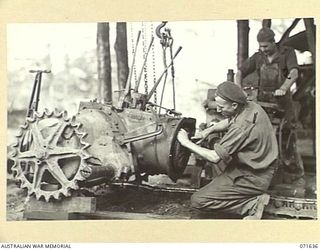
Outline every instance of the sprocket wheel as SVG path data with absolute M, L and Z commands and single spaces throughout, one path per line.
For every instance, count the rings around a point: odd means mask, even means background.
M 25 124 L 21 126 L 17 136 L 17 142 L 12 145 L 11 157 L 14 162 L 12 169 L 15 173 L 15 177 L 20 180 L 21 188 L 27 188 L 29 197 L 34 193 L 38 201 L 42 196 L 48 202 L 51 198 L 58 199 L 63 195 L 67 197 L 71 195 L 71 189 L 75 190 L 79 188 L 78 181 L 82 181 L 86 178 L 82 175 L 82 171 L 86 168 L 86 161 L 89 157 L 85 150 L 89 145 L 83 141 L 85 133 L 79 131 L 81 124 L 76 122 L 74 117 L 68 119 L 66 111 L 62 112 L 45 110 L 43 113 L 35 113 L 32 118 L 27 118 Z

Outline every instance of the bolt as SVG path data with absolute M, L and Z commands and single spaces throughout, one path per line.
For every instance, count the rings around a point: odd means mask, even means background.
M 277 208 L 281 207 L 283 205 L 282 201 L 278 201 L 278 200 L 274 202 L 274 206 Z
M 302 208 L 302 204 L 300 203 L 294 203 L 294 208 L 297 210 L 301 210 Z

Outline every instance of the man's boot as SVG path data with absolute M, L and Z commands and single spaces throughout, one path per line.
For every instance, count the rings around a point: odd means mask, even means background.
M 270 195 L 266 194 L 261 194 L 263 195 L 258 196 L 258 199 L 257 204 L 255 208 L 254 214 L 247 216 L 242 219 L 246 220 L 260 220 L 262 216 L 264 209 L 264 207 L 268 204 L 270 199 Z

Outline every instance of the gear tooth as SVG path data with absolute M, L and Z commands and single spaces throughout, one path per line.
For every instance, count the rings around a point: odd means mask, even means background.
M 42 118 L 44 114 L 43 112 L 41 113 L 37 111 L 34 113 L 35 118 Z
M 79 134 L 81 141 L 83 141 L 87 135 L 87 133 L 83 132 L 79 132 Z
M 58 111 L 56 114 L 57 119 L 58 118 L 61 118 L 63 115 L 63 111 Z
M 66 197 L 70 197 L 71 195 L 71 190 L 67 190 L 66 195 Z
M 29 189 L 28 190 L 28 196 L 33 196 L 31 195 L 35 193 L 33 188 Z
M 47 108 L 44 109 L 44 113 L 47 117 L 51 117 L 53 115 L 53 111 L 51 111 Z
M 54 199 L 58 200 L 59 199 L 59 195 L 60 195 L 58 190 L 56 191 L 55 191 L 53 195 L 52 195 Z
M 20 178 L 21 181 L 20 188 L 27 188 L 27 184 L 24 180 L 23 182 Z
M 73 115 L 71 118 L 71 122 L 73 125 L 76 121 L 76 117 Z
M 16 178 L 21 179 L 21 175 L 22 175 L 21 171 L 18 170 L 17 173 Z
M 89 155 L 85 152 L 82 150 L 81 151 L 81 157 L 83 161 L 81 162 L 83 162 L 91 157 L 89 156 L 91 155 Z
M 9 158 L 15 158 L 17 155 L 17 150 L 13 149 L 9 152 L 8 156 L 9 154 Z
M 41 193 L 35 192 L 34 191 L 36 199 L 36 200 L 40 200 L 41 196 L 42 196 Z
M 64 121 L 68 123 L 70 121 L 70 117 L 69 119 L 68 115 L 67 111 L 63 113 L 63 117 Z
M 80 170 L 84 169 L 83 168 L 83 166 L 78 172 L 74 178 L 74 180 L 79 181 L 83 181 L 87 179 L 82 175 Z M 79 187 L 78 183 L 76 183 L 77 187 L 78 190 L 79 188 Z
M 54 108 L 54 114 L 55 116 L 59 116 L 59 112 L 60 113 L 58 109 L 56 108 Z
M 35 117 L 33 116 L 31 117 L 27 117 L 26 120 L 27 122 L 32 123 L 35 121 Z
M 19 146 L 19 142 L 17 139 L 15 142 L 11 144 L 11 149 L 16 150 L 15 148 Z
M 79 187 L 77 183 L 76 182 L 75 180 L 74 182 L 72 182 L 71 186 L 70 184 L 70 189 L 76 190 L 80 188 Z
M 63 112 L 63 116 L 62 114 L 64 120 L 67 120 L 68 118 L 68 113 L 65 109 Z
M 13 158 L 13 162 L 12 169 L 17 169 L 17 163 Z
M 49 194 L 45 194 L 47 195 L 44 195 L 45 201 L 48 202 L 49 202 L 49 201 L 51 197 Z
M 11 169 L 11 170 L 13 173 L 14 178 L 16 179 L 18 173 L 18 169 L 17 171 L 16 166 L 12 166 Z
M 71 194 L 69 190 L 68 191 L 68 187 L 67 189 L 66 187 L 62 189 L 62 194 L 66 197 L 70 196 Z
M 25 129 L 24 130 L 28 128 L 29 125 L 28 122 L 26 122 L 18 127 L 21 129 Z
M 16 131 L 15 136 L 16 137 L 18 138 L 22 136 L 23 134 L 23 130 L 21 129 L 22 127 L 21 125 L 20 128 Z

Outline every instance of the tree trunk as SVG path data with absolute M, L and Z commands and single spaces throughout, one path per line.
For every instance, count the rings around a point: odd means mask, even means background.
M 115 45 L 114 47 L 116 52 L 117 68 L 117 72 L 118 84 L 119 90 L 126 88 L 125 87 L 129 72 L 128 61 L 127 40 L 127 27 L 125 22 L 118 22 L 116 25 L 116 34 L 117 32 Z
M 249 44 L 249 21 L 247 20 L 239 20 L 237 21 L 238 31 L 238 60 L 237 64 L 238 68 L 240 68 L 244 60 L 248 58 Z
M 111 57 L 110 53 L 109 30 L 109 23 L 97 23 L 97 50 L 98 70 L 99 92 L 100 99 L 106 102 L 112 102 L 112 93 L 111 70 Z

